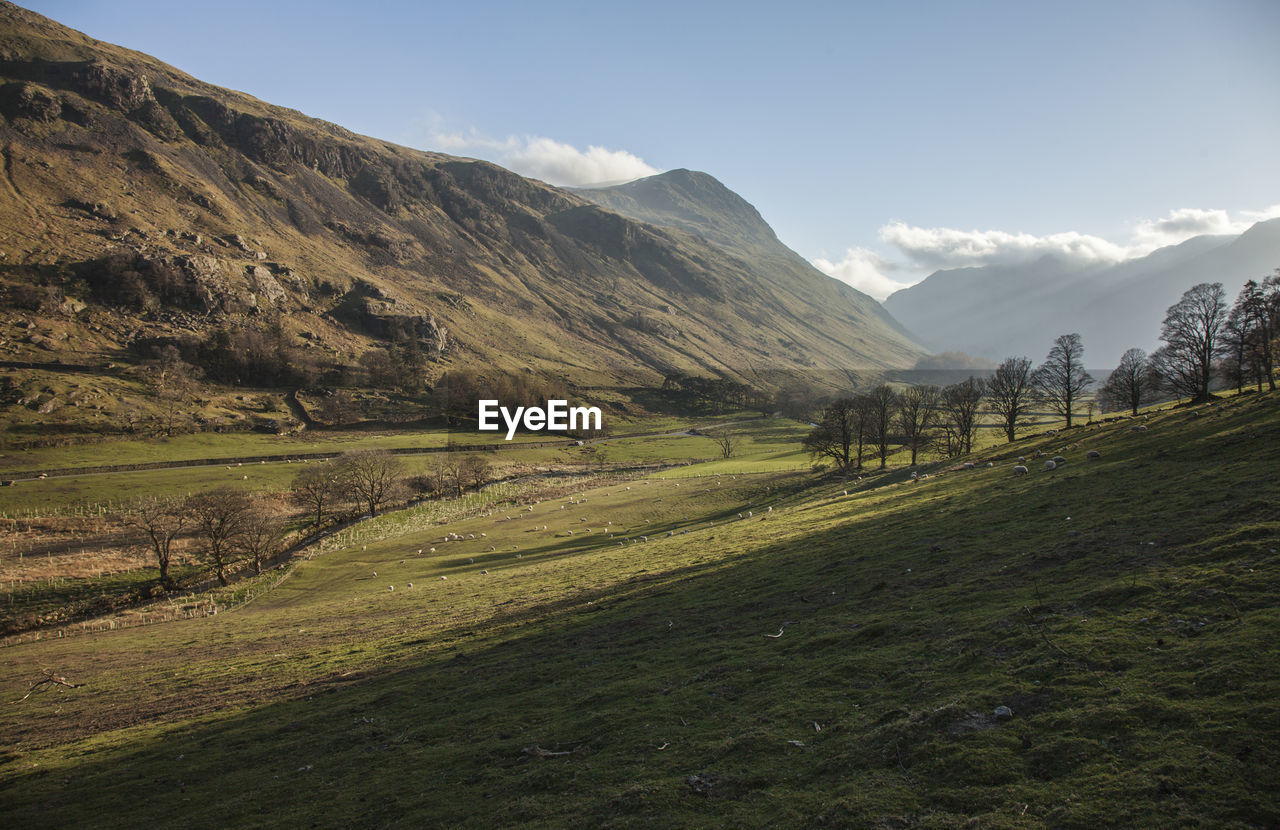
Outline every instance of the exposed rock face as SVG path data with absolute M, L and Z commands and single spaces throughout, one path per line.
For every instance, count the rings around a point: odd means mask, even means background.
M 261 266 L 246 266 L 246 272 L 250 289 L 258 298 L 259 303 L 265 302 L 274 307 L 280 306 L 285 300 L 287 295 L 268 268 Z

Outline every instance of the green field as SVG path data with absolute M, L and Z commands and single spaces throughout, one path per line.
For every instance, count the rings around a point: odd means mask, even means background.
M 0 710 L 0 790 L 10 824 L 23 827 L 250 826 L 866 826 L 979 827 L 1270 826 L 1279 823 L 1280 685 L 1276 483 L 1280 459 L 1280 401 L 1273 394 L 1154 416 L 1143 434 L 1122 423 L 1018 442 L 987 455 L 995 466 L 941 473 L 914 484 L 886 475 L 857 491 L 801 473 L 746 474 L 724 461 L 701 467 L 702 478 L 637 479 L 444 524 L 404 522 L 301 563 L 274 591 L 218 616 L 6 646 L 0 653 L 0 691 L 15 702 L 49 669 L 81 686 L 43 688 Z M 1069 457 L 1065 469 L 1013 477 L 1010 464 L 1040 448 Z

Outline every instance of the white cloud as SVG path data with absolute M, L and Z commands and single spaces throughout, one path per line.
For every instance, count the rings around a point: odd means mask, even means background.
M 895 271 L 896 267 L 880 254 L 865 248 L 856 247 L 847 249 L 843 259 L 837 262 L 833 262 L 824 258 L 815 258 L 812 264 L 819 270 L 846 283 L 878 300 L 882 301 L 897 290 L 907 287 L 917 281 L 902 282 L 885 275 L 885 271 Z
M 431 146 L 442 151 L 472 155 L 490 160 L 523 175 L 542 180 L 554 185 L 569 186 L 624 182 L 657 174 L 659 170 L 631 152 L 591 145 L 585 150 L 546 137 L 526 136 L 510 136 L 504 139 L 494 139 L 472 131 L 467 133 L 451 132 L 433 132 L 430 137 Z
M 861 247 L 848 248 L 843 259 L 837 262 L 818 257 L 811 262 L 821 271 L 846 282 L 880 300 L 899 289 L 918 283 L 933 271 L 972 266 L 1025 264 L 1050 254 L 1085 263 L 1112 263 L 1145 255 L 1160 247 L 1179 243 L 1197 235 L 1240 234 L 1257 222 L 1280 217 L 1280 203 L 1257 211 L 1240 210 L 1232 214 L 1225 210 L 1188 208 L 1172 210 L 1165 218 L 1139 221 L 1132 226 L 1128 243 L 1118 243 L 1093 235 L 1072 231 L 1043 235 L 995 230 L 961 230 L 943 227 L 924 228 L 896 220 L 879 228 L 880 239 L 896 251 L 891 256 Z
M 1099 237 L 1071 231 L 1043 236 L 994 230 L 982 231 L 964 231 L 948 228 L 921 228 L 894 221 L 880 229 L 880 238 L 899 249 L 914 266 L 931 270 L 969 266 L 1017 264 L 1034 260 L 1047 254 L 1056 254 L 1084 261 L 1118 261 L 1127 257 L 1127 249 Z

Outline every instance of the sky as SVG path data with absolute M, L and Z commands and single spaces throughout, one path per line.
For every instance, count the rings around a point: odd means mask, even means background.
M 556 185 L 618 182 L 680 167 L 708 172 L 752 203 L 786 243 L 821 269 L 880 299 L 940 268 L 1027 261 L 1050 251 L 1092 260 L 1122 260 L 1201 233 L 1239 233 L 1255 221 L 1280 215 L 1280 4 L 1274 0 L 1119 0 L 1061 3 L 989 2 L 578 2 L 292 2 L 230 0 L 190 6 L 159 0 L 31 0 L 21 4 L 94 37 L 154 55 L 190 74 L 397 144 L 489 160 Z

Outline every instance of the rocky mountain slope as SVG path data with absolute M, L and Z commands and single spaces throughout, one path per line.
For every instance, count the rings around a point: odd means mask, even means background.
M 1201 282 L 1223 282 L 1230 302 L 1247 279 L 1261 279 L 1280 266 L 1280 219 L 1258 223 L 1239 236 L 1200 236 L 1118 264 L 1089 264 L 1050 255 L 1028 265 L 990 266 L 939 271 L 918 284 L 889 296 L 883 306 L 927 346 L 936 350 L 957 350 L 997 360 L 1017 353 L 1041 360 L 1058 334 L 1080 332 L 1090 367 L 1113 367 L 1126 348 L 1139 347 L 1151 351 L 1156 347 L 1165 312 L 1189 287 Z
M 867 297 L 819 274 L 779 243 L 753 209 L 748 223 L 723 205 L 746 205 L 708 175 L 684 174 L 700 187 L 687 193 L 691 221 L 681 224 L 529 180 L 494 165 L 396 146 L 200 81 L 145 55 L 89 38 L 11 4 L 0 4 L 0 283 L 0 357 L 9 360 L 131 360 L 130 344 L 224 329 L 266 331 L 322 368 L 350 364 L 369 351 L 408 341 L 430 357 L 429 376 L 459 366 L 535 373 L 581 385 L 649 382 L 672 370 L 724 374 L 748 381 L 766 369 L 878 368 L 910 365 L 922 350 Z M 726 222 L 712 234 L 695 219 L 715 216 Z

